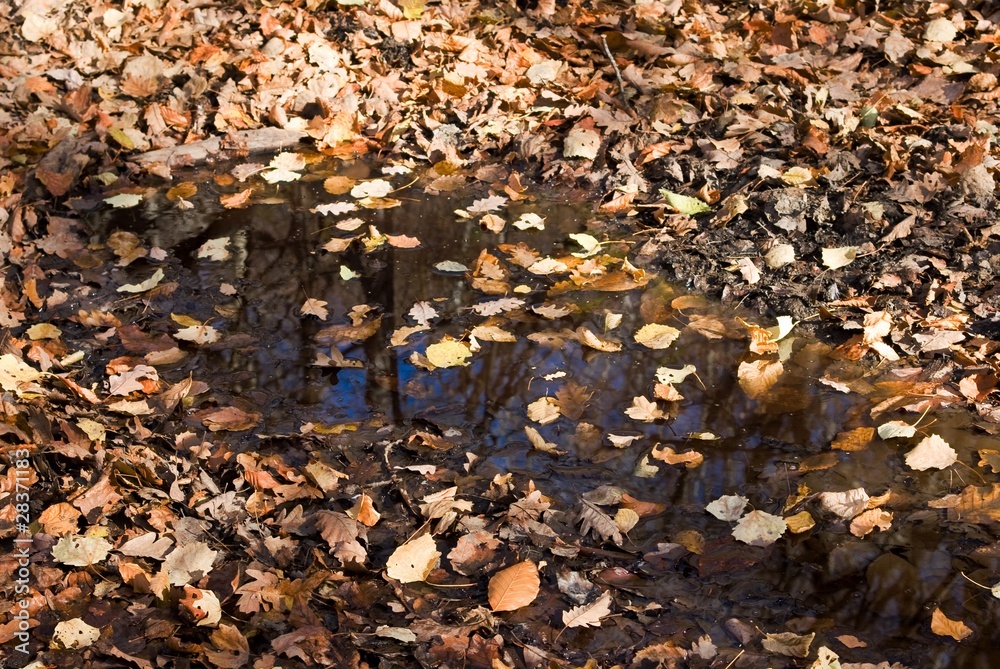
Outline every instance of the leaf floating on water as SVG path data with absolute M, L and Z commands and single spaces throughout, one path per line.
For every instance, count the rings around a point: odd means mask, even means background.
M 706 506 L 706 511 L 720 520 L 731 522 L 735 522 L 742 514 L 749 500 L 745 497 L 738 495 L 725 495 L 713 501 Z
M 434 265 L 434 268 L 441 272 L 452 273 L 464 273 L 470 271 L 470 268 L 465 265 L 454 261 L 449 260 L 440 262 Z
M 893 513 L 877 508 L 864 511 L 854 518 L 851 523 L 849 528 L 852 535 L 861 538 L 872 532 L 876 528 L 882 531 L 887 531 L 891 526 L 893 518 Z
M 222 261 L 227 259 L 230 255 L 227 248 L 230 241 L 229 237 L 210 239 L 199 247 L 197 257 L 200 258 L 206 258 L 212 261 Z
M 602 620 L 611 613 L 610 607 L 612 600 L 610 591 L 605 591 L 598 599 L 588 604 L 577 606 L 563 612 L 562 617 L 563 624 L 566 628 L 585 627 L 600 627 Z
M 633 397 L 633 405 L 625 410 L 626 415 L 635 420 L 643 422 L 652 422 L 665 417 L 664 413 L 655 402 L 649 400 L 643 396 Z
M 261 420 L 261 414 L 254 412 L 247 412 L 237 407 L 228 406 L 203 410 L 195 414 L 195 418 L 199 420 L 211 431 L 241 431 L 249 429 L 259 424 Z
M 191 342 L 199 345 L 210 344 L 218 341 L 220 336 L 218 331 L 210 325 L 193 325 L 179 330 L 174 336 L 177 339 Z
M 543 397 L 527 405 L 527 414 L 529 419 L 542 425 L 551 423 L 558 419 L 561 414 L 558 404 L 555 398 L 549 397 Z
M 544 230 L 544 218 L 533 212 L 526 212 L 520 216 L 517 220 L 512 223 L 514 227 L 520 230 L 535 229 L 540 230 Z
M 766 634 L 761 643 L 764 648 L 770 652 L 777 653 L 792 657 L 804 658 L 808 656 L 811 643 L 815 637 L 815 633 L 800 636 L 789 632 L 790 633 Z
M 696 366 L 689 364 L 679 369 L 664 367 L 657 368 L 656 373 L 656 381 L 662 384 L 676 384 L 681 382 L 688 376 L 696 372 Z
M 455 340 L 447 339 L 429 346 L 428 347 L 425 354 L 427 358 L 435 367 L 442 368 L 465 366 L 469 365 L 468 358 L 473 355 L 468 346 Z
M 704 455 L 695 451 L 689 451 L 682 453 L 678 453 L 672 448 L 667 445 L 660 449 L 654 447 L 651 452 L 652 456 L 671 465 L 684 464 L 687 469 L 693 469 L 700 465 L 704 460 Z
M 137 284 L 127 284 L 120 286 L 117 290 L 118 292 L 137 293 L 148 291 L 158 285 L 164 276 L 162 269 L 157 269 L 149 279 Z
M 428 534 L 424 534 L 419 537 L 401 545 L 392 553 L 387 562 L 386 575 L 402 583 L 420 582 L 425 581 L 427 577 L 439 564 L 441 555 L 432 536 Z
M 940 636 L 948 636 L 960 642 L 971 635 L 974 631 L 967 626 L 963 621 L 949 619 L 940 609 L 936 607 L 932 615 L 931 624 L 931 631 Z
M 740 386 L 751 399 L 759 399 L 765 396 L 768 392 L 777 382 L 783 371 L 783 367 L 780 361 L 757 360 L 752 362 L 741 362 L 737 371 L 737 375 Z
M 303 315 L 310 315 L 315 316 L 321 320 L 324 320 L 328 317 L 329 313 L 326 307 L 328 303 L 326 301 L 313 298 L 307 298 L 300 309 L 300 313 Z
M 673 327 L 654 323 L 645 325 L 637 331 L 634 337 L 637 342 L 651 349 L 660 350 L 668 348 L 680 335 L 680 330 Z
M 490 580 L 488 586 L 488 597 L 491 608 L 495 612 L 513 611 L 528 605 L 537 597 L 540 586 L 540 579 L 537 567 L 534 562 L 527 560 L 497 572 Z
M 573 233 L 568 236 L 583 248 L 583 252 L 572 253 L 573 256 L 580 258 L 586 258 L 600 252 L 601 248 L 600 242 L 594 236 L 584 233 Z
M 389 194 L 393 189 L 391 183 L 382 179 L 377 179 L 366 182 L 363 182 L 354 186 L 350 191 L 350 195 L 356 199 L 369 198 L 383 198 Z
M 613 541 L 616 545 L 621 546 L 623 541 L 623 537 L 619 528 L 614 519 L 605 513 L 593 503 L 584 499 L 580 501 L 582 505 L 578 518 L 581 523 L 581 534 L 585 536 L 591 532 L 599 539 Z
M 732 533 L 736 539 L 750 545 L 761 546 L 768 546 L 774 543 L 787 529 L 787 522 L 781 517 L 758 510 L 754 510 L 742 517 L 738 522 Z
M 823 492 L 818 495 L 818 500 L 824 509 L 844 519 L 851 519 L 865 509 L 870 498 L 864 488 L 857 488 L 840 492 Z
M 115 208 L 129 208 L 137 206 L 143 199 L 142 194 L 121 193 L 119 194 L 105 199 L 105 203 L 110 205 Z
M 952 465 L 957 461 L 957 452 L 943 439 L 937 435 L 932 435 L 920 441 L 913 450 L 906 454 L 906 465 L 915 470 L 922 471 L 929 469 L 943 469 Z
M 547 442 L 537 430 L 531 426 L 525 426 L 524 431 L 529 441 L 535 449 L 554 455 L 559 455 L 564 454 L 564 451 L 560 451 L 555 443 Z

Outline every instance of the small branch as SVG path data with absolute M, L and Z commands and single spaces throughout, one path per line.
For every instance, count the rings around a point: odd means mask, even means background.
M 616 75 L 619 89 L 622 101 L 626 108 L 633 111 L 631 106 L 626 96 L 623 77 L 619 68 L 610 50 L 605 36 L 602 34 L 600 37 L 604 51 L 613 68 Z

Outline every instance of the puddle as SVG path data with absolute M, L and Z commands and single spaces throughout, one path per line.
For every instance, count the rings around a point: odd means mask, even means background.
M 223 336 L 215 345 L 185 347 L 189 357 L 159 373 L 175 382 L 190 373 L 211 387 L 200 402 L 235 403 L 262 413 L 262 424 L 239 437 L 244 448 L 259 442 L 255 435 L 297 435 L 307 422 L 326 432 L 356 423 L 392 434 L 432 433 L 456 444 L 450 453 L 399 449 L 400 465 L 433 461 L 459 472 L 458 483 L 484 489 L 495 474 L 513 473 L 520 487 L 530 479 L 564 511 L 578 508 L 580 494 L 610 484 L 641 500 L 667 505 L 664 512 L 640 519 L 621 547 L 637 558 L 598 560 L 602 567 L 627 566 L 632 576 L 618 583 L 579 556 L 566 564 L 666 609 L 641 613 L 647 635 L 664 639 L 709 633 L 718 645 L 735 645 L 723 630 L 730 617 L 751 622 L 765 632 L 818 632 L 824 643 L 852 661 L 898 661 L 911 667 L 992 667 L 1000 665 L 1000 652 L 989 643 L 1000 602 L 962 577 L 961 572 L 992 586 L 1000 558 L 989 553 L 970 557 L 969 536 L 992 542 L 978 526 L 941 524 L 942 511 L 926 510 L 925 493 L 895 502 L 897 514 L 924 508 L 890 531 L 855 539 L 844 522 L 822 516 L 809 532 L 784 536 L 768 549 L 732 542 L 730 525 L 705 513 L 706 504 L 723 495 L 743 494 L 755 508 L 778 514 L 801 484 L 816 492 L 864 487 L 867 492 L 921 490 L 934 499 L 955 490 L 953 477 L 977 478 L 962 469 L 920 474 L 904 468 L 900 447 L 876 439 L 861 452 L 830 451 L 830 443 L 843 431 L 872 424 L 867 401 L 816 382 L 828 369 L 840 366 L 816 343 L 794 338 L 784 344 L 784 373 L 763 401 L 747 397 L 735 373 L 746 353 L 746 338 L 709 338 L 687 326 L 693 313 L 732 321 L 734 315 L 716 306 L 672 310 L 680 291 L 657 280 L 630 291 L 572 291 L 556 297 L 545 292 L 559 279 L 517 270 L 511 284 L 527 286 L 521 307 L 499 314 L 494 323 L 517 336 L 514 343 L 482 341 L 469 366 L 426 371 L 410 359 L 448 334 L 460 338 L 487 319 L 471 308 L 500 299 L 472 290 L 466 277 L 433 268 L 446 259 L 472 267 L 484 249 L 507 261 L 497 246 L 522 242 L 542 255 L 563 256 L 580 248 L 567 235 L 587 231 L 592 207 L 578 194 L 539 194 L 538 202 L 509 205 L 505 230 L 497 235 L 455 215 L 485 193 L 472 190 L 432 197 L 416 189 L 400 192 L 400 207 L 324 216 L 310 210 L 332 200 L 318 179 L 271 187 L 277 202 L 225 210 L 202 174 L 203 187 L 188 212 L 154 198 L 139 208 L 103 213 L 92 221 L 96 240 L 116 229 L 133 231 L 184 269 L 171 310 L 217 328 Z M 358 305 L 369 305 L 383 318 L 375 333 L 363 341 L 334 343 L 341 355 L 362 365 L 356 369 L 314 366 L 315 359 L 332 351 L 316 339 L 322 328 L 349 323 L 347 313 Z M 685 400 L 669 404 L 670 421 L 636 422 L 623 413 L 637 396 L 651 396 L 657 367 L 698 369 L 677 385 Z M 348 237 L 333 224 L 356 216 L 382 233 L 419 238 L 418 249 L 383 247 L 366 254 L 358 242 L 340 254 L 320 250 L 331 237 Z M 574 415 L 543 425 L 527 420 L 528 403 L 558 394 L 570 384 L 587 400 Z M 930 611 L 947 605 L 978 631 L 961 645 L 930 633 Z M 962 462 L 976 462 L 976 450 L 999 447 L 944 419 L 934 427 L 958 452 Z M 682 330 L 677 340 L 665 350 L 649 350 L 631 337 L 651 316 Z M 413 305 L 427 301 L 437 313 L 428 330 L 412 334 L 403 346 L 388 346 L 391 334 L 413 324 Z M 557 336 L 581 327 L 622 342 L 619 352 L 600 352 Z M 582 652 L 620 643 L 605 629 L 568 632 L 565 636 Z M 692 469 L 647 457 L 655 446 L 702 453 L 704 462 Z M 197 257 L 208 240 L 229 237 L 231 256 L 222 262 Z M 545 217 L 545 230 L 517 230 L 509 224 L 526 210 Z M 690 542 L 689 531 L 701 535 L 700 556 L 682 550 L 678 560 L 661 544 Z M 299 314 L 306 298 L 324 300 L 330 315 L 324 322 Z M 115 271 L 115 285 L 148 277 L 145 261 Z M 532 426 L 563 455 L 532 449 L 524 427 Z M 557 320 L 539 315 L 530 308 L 554 303 L 578 310 Z M 178 326 L 164 315 L 149 315 L 148 332 L 176 332 Z M 834 638 L 851 634 L 868 645 L 850 651 Z M 624 449 L 609 444 L 608 434 L 639 437 Z M 340 168 L 355 177 L 369 176 L 365 164 Z M 608 313 L 621 315 L 621 323 L 606 332 Z M 552 341 L 539 344 L 527 335 L 545 331 Z M 236 288 L 234 297 L 219 292 L 226 283 Z M 638 477 L 643 462 L 659 468 Z M 360 275 L 344 281 L 342 266 Z M 466 475 L 467 452 L 476 456 Z M 712 432 L 712 441 L 689 436 Z M 622 621 L 626 634 L 638 632 Z

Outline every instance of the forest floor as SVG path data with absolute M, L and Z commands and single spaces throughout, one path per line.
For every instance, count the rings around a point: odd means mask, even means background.
M 0 8 L 0 254 L 3 490 L 0 494 L 1 666 L 164 666 L 165 657 L 188 666 L 655 666 L 920 666 L 924 646 L 891 658 L 845 641 L 836 649 L 856 662 L 837 665 L 832 644 L 809 646 L 827 628 L 802 622 L 762 631 L 744 615 L 709 624 L 677 609 L 661 614 L 620 571 L 708 574 L 768 562 L 779 535 L 807 533 L 804 505 L 859 540 L 902 519 L 962 521 L 955 555 L 991 587 L 1000 563 L 1000 451 L 981 447 L 959 455 L 942 439 L 881 416 L 910 414 L 910 422 L 960 408 L 969 431 L 990 439 L 1000 433 L 1000 219 L 997 200 L 1000 13 L 992 2 L 625 2 L 544 0 L 525 6 L 456 1 L 215 3 L 196 0 L 29 0 Z M 735 378 L 750 401 L 781 388 L 787 328 L 811 337 L 825 358 L 861 371 L 823 377 L 825 385 L 873 404 L 869 419 L 837 433 L 832 450 L 850 453 L 893 438 L 909 439 L 908 470 L 941 474 L 968 455 L 973 485 L 960 478 L 915 497 L 788 488 L 771 513 L 715 508 L 738 527 L 709 564 L 703 536 L 663 537 L 637 552 L 621 535 L 665 509 L 606 490 L 564 515 L 526 479 L 464 480 L 447 426 L 365 424 L 306 428 L 298 445 L 248 451 L 242 438 L 267 418 L 253 401 L 212 395 L 212 378 L 200 378 L 192 351 L 253 348 L 248 336 L 208 324 L 235 313 L 140 230 L 94 228 L 95 215 L 117 210 L 196 217 L 210 189 L 214 208 L 230 211 L 261 205 L 312 168 L 332 201 L 312 209 L 324 217 L 382 211 L 406 200 L 475 192 L 459 215 L 487 235 L 543 225 L 521 206 L 555 192 L 593 203 L 577 255 L 502 244 L 462 268 L 473 292 L 496 297 L 465 332 L 420 349 L 412 364 L 429 371 L 463 366 L 483 342 L 508 341 L 507 320 L 526 310 L 517 277 L 548 277 L 544 296 L 644 289 L 642 327 L 627 344 L 661 351 L 680 335 L 750 342 Z M 998 606 L 963 611 L 955 602 L 911 614 L 928 638 L 959 644 L 988 639 Z M 583 414 L 588 388 L 567 384 L 559 394 L 527 404 L 527 439 L 537 451 L 559 453 L 541 426 Z M 391 337 L 370 306 L 314 334 L 331 349 L 324 366 L 351 369 L 337 345 Z M 676 416 L 684 374 L 667 372 L 624 412 L 637 423 L 660 424 Z M 320 450 L 353 449 L 373 443 L 426 447 L 441 471 L 391 469 L 387 453 L 325 458 Z M 324 252 L 411 248 L 419 238 L 371 228 L 327 241 Z M 582 326 L 536 336 L 612 354 L 622 343 Z M 426 301 L 413 307 L 410 330 L 391 332 L 393 346 L 427 333 L 438 312 Z M 378 179 L 319 169 L 332 159 L 384 167 Z M 230 239 L 198 240 L 197 257 L 222 261 L 231 254 Z M 705 312 L 695 294 L 744 311 L 745 320 Z M 326 321 L 328 302 L 307 294 L 298 312 Z M 650 455 L 680 469 L 698 463 L 654 447 Z M 551 320 L 567 315 L 547 302 L 533 312 Z M 444 585 L 478 587 L 464 600 Z M 452 548 L 443 567 L 433 537 Z M 655 278 L 675 287 L 654 295 Z

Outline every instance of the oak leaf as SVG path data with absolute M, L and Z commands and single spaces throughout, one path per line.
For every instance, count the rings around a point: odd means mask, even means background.
M 610 614 L 610 607 L 612 599 L 610 591 L 605 591 L 598 599 L 588 604 L 577 606 L 563 612 L 562 617 L 563 624 L 566 628 L 583 627 L 599 627 L 603 619 Z

